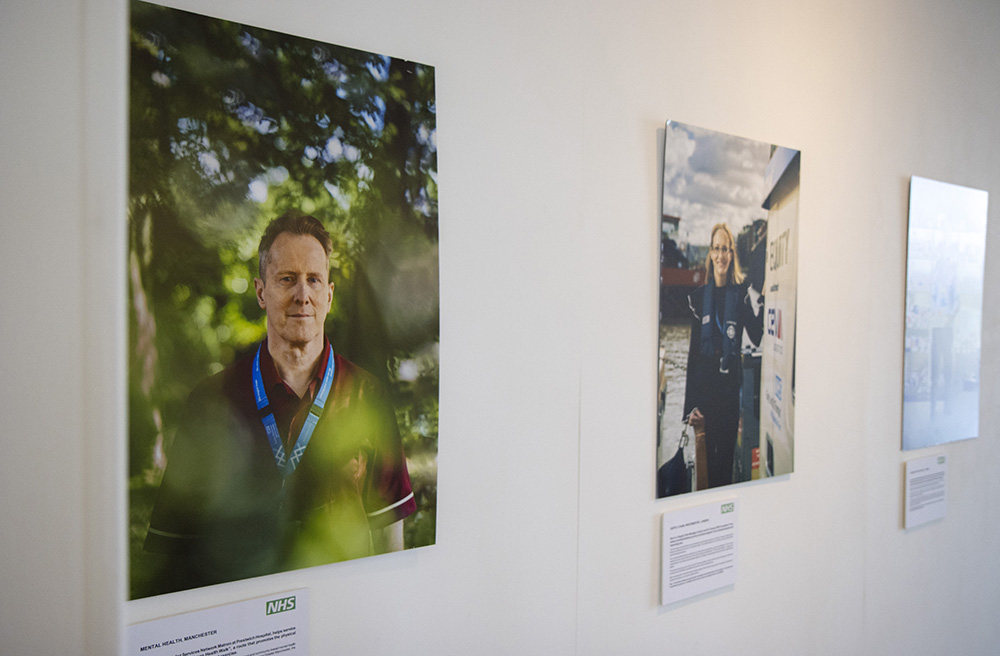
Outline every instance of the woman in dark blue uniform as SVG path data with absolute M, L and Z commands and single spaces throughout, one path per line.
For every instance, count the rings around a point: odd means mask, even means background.
M 686 381 L 684 420 L 698 431 L 704 431 L 707 454 L 708 488 L 733 483 L 733 461 L 740 417 L 740 398 L 742 377 L 741 350 L 744 330 L 754 345 L 759 345 L 763 330 L 763 312 L 755 312 L 735 249 L 735 241 L 727 225 L 719 223 L 712 228 L 710 252 L 706 259 L 707 284 L 695 289 L 688 298 L 693 317 Z M 760 295 L 756 304 L 761 307 L 764 299 Z

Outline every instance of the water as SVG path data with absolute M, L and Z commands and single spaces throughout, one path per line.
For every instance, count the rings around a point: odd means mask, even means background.
M 686 323 L 660 325 L 659 336 L 659 359 L 660 385 L 665 385 L 666 389 L 665 400 L 660 418 L 660 437 L 657 458 L 657 468 L 672 457 L 677 450 L 684 426 L 682 422 L 688 352 L 690 340 L 691 324 Z M 689 431 L 691 439 L 685 456 L 694 457 L 693 431 Z

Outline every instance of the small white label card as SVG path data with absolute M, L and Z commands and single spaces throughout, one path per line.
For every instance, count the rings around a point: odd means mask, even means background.
M 307 589 L 291 591 L 134 624 L 128 627 L 127 644 L 127 656 L 251 656 L 304 655 L 308 653 L 308 630 Z
M 736 579 L 737 567 L 737 500 L 731 499 L 666 513 L 662 517 L 661 605 L 666 605 L 734 584 Z
M 945 517 L 947 510 L 946 477 L 947 471 L 947 460 L 945 455 L 937 455 L 908 461 L 905 466 L 905 495 L 904 528 L 909 529 Z

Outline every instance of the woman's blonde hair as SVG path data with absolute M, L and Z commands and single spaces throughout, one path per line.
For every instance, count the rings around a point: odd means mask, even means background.
M 726 280 L 726 284 L 740 284 L 746 279 L 741 269 L 734 236 L 726 223 L 718 223 L 712 229 L 709 246 L 711 248 L 716 233 L 720 231 L 724 233 L 728 241 L 732 253 L 732 257 L 729 269 L 727 273 Z M 714 280 L 714 266 L 711 255 L 711 249 L 706 256 L 706 268 L 709 280 Z

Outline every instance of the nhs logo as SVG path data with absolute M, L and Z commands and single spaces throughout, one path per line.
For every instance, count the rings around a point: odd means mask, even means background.
M 291 596 L 285 598 L 267 601 L 266 604 L 266 615 L 270 615 L 294 610 L 296 605 L 296 596 Z

